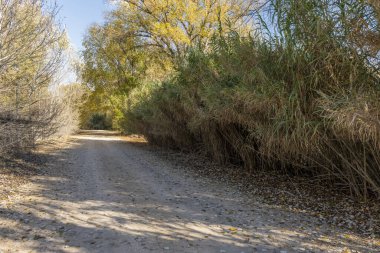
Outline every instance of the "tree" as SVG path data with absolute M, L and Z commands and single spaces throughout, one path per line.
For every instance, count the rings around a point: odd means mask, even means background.
M 123 119 L 125 110 L 130 107 L 130 100 L 128 96 L 134 88 L 153 82 L 160 82 L 169 76 L 181 63 L 190 48 L 196 48 L 200 50 L 207 50 L 214 35 L 225 35 L 232 32 L 248 33 L 252 28 L 249 22 L 249 14 L 257 0 L 143 0 L 126 0 L 117 2 L 117 8 L 107 14 L 106 22 L 101 25 L 93 25 L 88 31 L 83 43 L 85 49 L 82 53 L 84 63 L 81 69 L 82 82 L 89 88 L 89 95 L 82 112 L 82 125 L 86 125 L 92 117 L 98 113 L 110 115 L 114 118 L 114 127 L 118 127 L 119 121 Z
M 182 59 L 190 47 L 196 47 L 204 51 L 209 46 L 210 40 L 215 33 L 225 34 L 232 31 L 247 32 L 252 28 L 248 25 L 249 18 L 249 14 L 259 0 L 124 0 L 119 3 L 118 9 L 110 14 L 119 20 L 129 32 L 131 36 L 138 37 L 144 39 L 146 45 L 158 48 L 162 52 L 174 59 L 178 58 Z
M 126 92 L 137 84 L 135 79 L 144 71 L 145 67 L 142 63 L 143 54 L 135 49 L 139 44 L 137 38 L 124 36 L 123 29 L 118 29 L 117 24 L 111 22 L 103 26 L 97 25 L 92 26 L 88 31 L 83 43 L 84 48 L 83 55 L 84 63 L 81 74 L 83 80 L 91 89 L 100 88 L 105 89 L 109 92 L 115 91 L 122 92 Z
M 49 5 L 46 1 L 24 0 L 0 0 L 0 118 L 0 146 L 9 148 L 9 144 L 20 145 L 27 138 L 32 144 L 38 135 L 44 133 L 56 116 L 59 110 L 52 98 L 49 88 L 52 84 L 63 63 L 63 54 L 67 44 L 65 33 L 56 21 L 57 5 Z M 33 125 L 28 124 L 33 121 Z
M 58 10 L 54 5 L 51 9 L 47 7 L 45 1 L 21 0 L 23 1 L 9 0 L 0 0 L 1 25 L 0 28 L 0 42 L 1 46 L 0 55 L 0 88 L 7 92 L 8 96 L 20 106 L 23 104 L 35 102 L 32 96 L 37 96 L 42 90 L 47 88 L 60 67 L 63 60 L 63 51 L 66 46 L 66 39 L 65 35 L 55 22 L 55 16 Z
M 82 53 L 84 65 L 82 65 L 80 74 L 83 82 L 89 90 L 88 98 L 83 108 L 81 118 L 82 126 L 88 126 L 91 120 L 101 114 L 113 114 L 120 109 L 120 105 L 123 101 L 125 96 L 136 86 L 143 77 L 149 61 L 148 57 L 148 53 L 141 50 L 141 41 L 136 37 L 126 36 L 125 31 L 120 25 L 118 21 L 109 18 L 106 24 L 102 25 L 93 25 L 89 30 L 83 41 L 84 50 Z

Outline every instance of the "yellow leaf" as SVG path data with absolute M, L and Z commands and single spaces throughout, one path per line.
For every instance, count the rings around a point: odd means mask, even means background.
M 343 250 L 342 253 L 351 253 L 351 250 L 347 248 Z

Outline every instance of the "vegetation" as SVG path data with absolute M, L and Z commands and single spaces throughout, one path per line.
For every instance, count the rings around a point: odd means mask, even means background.
M 75 94 L 73 90 L 54 87 L 59 72 L 65 60 L 64 53 L 67 47 L 67 41 L 64 33 L 56 21 L 57 7 L 44 1 L 24 0 L 0 0 L 0 135 L 0 156 L 10 152 L 33 147 L 37 140 L 51 135 L 64 128 L 64 124 L 59 120 L 65 113 L 74 116 L 66 111 L 75 109 L 73 97 Z M 66 118 L 68 124 L 70 118 Z
M 294 174 L 301 174 L 332 183 L 358 197 L 380 196 L 380 72 L 380 4 L 374 0 L 292 0 L 248 1 L 231 0 L 167 1 L 124 1 L 120 2 L 117 9 L 109 13 L 106 24 L 93 26 L 89 31 L 84 43 L 82 78 L 89 91 L 89 97 L 81 113 L 83 126 L 98 113 L 111 116 L 114 128 L 124 131 L 144 134 L 151 143 L 186 150 L 202 149 L 218 162 L 242 164 L 249 172 L 272 169 Z

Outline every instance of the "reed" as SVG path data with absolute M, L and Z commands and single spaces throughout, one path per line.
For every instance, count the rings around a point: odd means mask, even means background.
M 379 6 L 376 1 L 330 0 L 272 0 L 265 6 L 264 11 L 254 14 L 259 23 L 258 27 L 250 37 L 242 37 L 235 33 L 215 38 L 210 51 L 192 50 L 178 68 L 178 73 L 163 84 L 146 89 L 143 96 L 138 97 L 139 91 L 130 96 L 134 103 L 126 112 L 127 118 L 131 119 L 125 127 L 143 133 L 155 143 L 171 147 L 187 149 L 201 148 L 217 161 L 242 164 L 250 171 L 274 169 L 293 174 L 301 174 L 336 184 L 338 188 L 351 192 L 354 196 L 367 199 L 369 195 L 380 197 L 380 94 L 379 51 L 380 47 Z

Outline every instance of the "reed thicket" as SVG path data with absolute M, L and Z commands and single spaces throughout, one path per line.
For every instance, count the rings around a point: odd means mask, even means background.
M 259 11 L 251 14 L 256 23 L 256 27 L 250 36 L 241 36 L 237 33 L 214 37 L 211 47 L 207 50 L 192 49 L 178 67 L 175 76 L 160 84 L 145 84 L 134 89 L 129 96 L 129 106 L 124 111 L 126 120 L 123 127 L 127 130 L 142 133 L 153 143 L 181 149 L 204 149 L 215 160 L 222 163 L 232 162 L 241 164 L 251 172 L 266 169 L 282 170 L 287 173 L 302 174 L 333 183 L 359 197 L 366 198 L 370 195 L 380 196 L 380 77 L 379 73 L 380 27 L 380 7 L 377 1 L 335 0 L 271 0 Z

